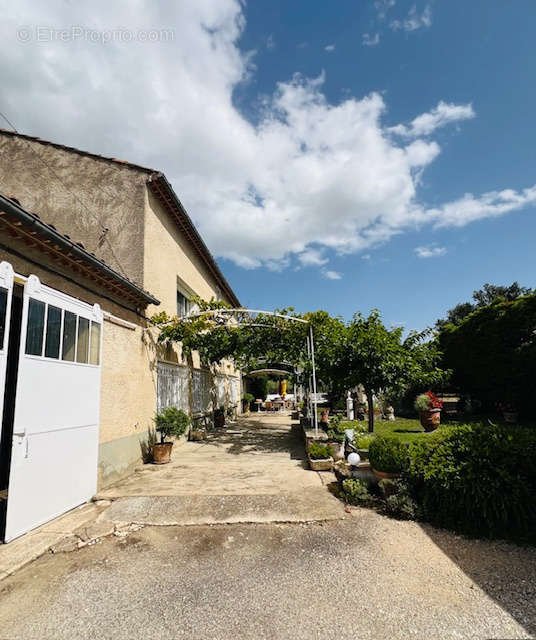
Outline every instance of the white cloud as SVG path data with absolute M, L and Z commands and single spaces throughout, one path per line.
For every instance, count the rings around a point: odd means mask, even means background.
M 443 247 L 427 246 L 421 246 L 414 249 L 415 254 L 420 258 L 426 258 L 437 257 L 445 254 L 447 250 Z
M 325 278 L 331 280 L 339 280 L 342 278 L 342 274 L 336 271 L 330 270 L 323 270 L 322 273 Z
M 329 261 L 324 255 L 324 251 L 311 248 L 308 248 L 297 256 L 298 259 L 302 266 L 320 266 L 325 264 Z
M 375 9 L 376 9 L 379 20 L 383 20 L 390 9 L 396 4 L 396 0 L 375 0 L 374 5 Z
M 420 177 L 441 151 L 439 144 L 428 137 L 439 127 L 475 116 L 471 106 L 443 103 L 408 123 L 388 128 L 383 121 L 388 106 L 380 93 L 348 98 L 332 105 L 322 92 L 324 77 L 283 79 L 263 103 L 254 125 L 233 105 L 233 90 L 255 74 L 252 55 L 237 46 L 244 27 L 243 4 L 237 0 L 201 0 L 178 3 L 136 1 L 136 11 L 123 4 L 97 0 L 89 4 L 52 0 L 45 4 L 22 0 L 4 8 L 0 60 L 3 89 L 0 106 L 22 132 L 164 170 L 212 251 L 244 267 L 280 269 L 308 263 L 328 273 L 325 261 L 331 252 L 342 254 L 365 250 L 419 225 L 456 226 L 515 210 L 536 202 L 536 186 L 519 192 L 508 189 L 479 196 L 470 194 L 430 209 L 419 198 Z M 174 28 L 174 38 L 161 42 L 115 41 L 97 43 L 88 39 L 37 41 L 33 32 L 29 43 L 17 40 L 20 23 L 61 28 L 82 24 L 103 32 L 118 24 L 136 34 L 138 30 Z
M 407 16 L 404 20 L 395 20 L 391 21 L 390 25 L 393 30 L 403 30 L 407 32 L 412 32 L 421 28 L 429 28 L 432 23 L 431 8 L 428 3 L 421 14 L 417 13 L 417 6 L 413 4 Z
M 329 44 L 324 47 L 325 51 L 330 52 L 334 51 L 336 47 L 335 44 Z
M 405 137 L 411 137 L 426 136 L 431 134 L 437 129 L 458 121 L 474 118 L 476 115 L 471 104 L 453 104 L 440 101 L 436 107 L 429 112 L 417 116 L 408 126 L 400 124 L 390 128 L 389 131 L 395 134 Z
M 371 35 L 367 33 L 363 33 L 362 36 L 362 44 L 365 46 L 375 46 L 379 44 L 380 40 L 380 34 L 378 33 L 373 34 L 375 35 Z
M 480 197 L 476 197 L 472 194 L 466 194 L 461 198 L 437 208 L 428 210 L 427 215 L 436 220 L 435 227 L 460 227 L 475 221 L 491 217 L 495 217 L 532 205 L 536 204 L 536 185 L 518 192 L 511 189 L 486 193 Z

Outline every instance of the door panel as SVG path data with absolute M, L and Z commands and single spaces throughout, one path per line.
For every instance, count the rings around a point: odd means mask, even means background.
M 102 313 L 97 304 L 93 307 L 41 284 L 36 276 L 30 276 L 25 286 L 11 466 L 7 510 L 5 539 L 8 541 L 89 500 L 96 493 L 100 397 L 100 364 L 89 364 L 91 353 L 100 355 L 102 340 Z M 98 331 L 91 331 L 91 323 L 100 325 Z M 73 334 L 73 314 L 77 330 Z M 98 343 L 91 346 L 91 336 Z

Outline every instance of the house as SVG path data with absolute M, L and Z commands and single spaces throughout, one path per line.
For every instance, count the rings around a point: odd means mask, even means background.
M 157 344 L 157 332 L 148 319 L 160 309 L 171 315 L 188 313 L 191 296 L 221 299 L 236 307 L 240 303 L 162 172 L 0 129 L 0 251 L 0 372 L 2 423 L 0 486 L 0 521 L 7 541 L 91 498 L 97 487 L 104 487 L 131 473 L 141 460 L 156 409 L 173 405 L 196 415 L 209 412 L 215 404 L 240 404 L 241 376 L 229 362 L 213 373 L 202 367 L 195 353 L 191 363 L 182 359 L 180 349 Z

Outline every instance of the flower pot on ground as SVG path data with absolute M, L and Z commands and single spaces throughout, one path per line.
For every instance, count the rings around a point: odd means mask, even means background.
M 184 434 L 190 423 L 190 418 L 185 412 L 174 407 L 167 407 L 155 415 L 154 419 L 156 431 L 160 433 L 160 442 L 152 445 L 152 456 L 154 464 L 167 464 L 170 460 L 173 443 L 165 440 L 169 437 L 178 437 Z
M 334 460 L 332 456 L 332 451 L 331 446 L 314 441 L 309 444 L 308 451 L 308 458 L 311 469 L 317 471 L 322 471 L 331 470 L 333 466 Z
M 414 405 L 419 414 L 421 424 L 426 431 L 429 432 L 434 430 L 440 425 L 440 416 L 443 405 L 442 401 L 438 399 L 433 392 L 429 391 L 419 395 L 416 399 Z
M 408 446 L 400 442 L 398 438 L 386 436 L 377 436 L 371 443 L 369 447 L 369 460 L 374 474 L 380 479 L 394 478 L 399 477 L 406 464 L 408 455 Z
M 254 400 L 254 396 L 250 393 L 244 393 L 242 397 L 242 405 L 243 413 L 249 413 L 251 404 Z

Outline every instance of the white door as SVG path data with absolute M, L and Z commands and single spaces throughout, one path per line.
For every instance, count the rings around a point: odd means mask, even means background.
M 1 425 L 3 413 L 4 391 L 6 378 L 7 356 L 9 338 L 10 316 L 11 304 L 13 288 L 14 274 L 11 264 L 7 262 L 0 262 L 0 425 Z M 0 429 L 0 439 L 2 436 Z
M 17 386 L 10 476 L 9 480 L 5 538 L 6 542 L 89 500 L 96 493 L 100 394 L 100 357 L 102 337 L 102 313 L 99 305 L 91 306 L 40 283 L 37 277 L 32 275 L 25 284 L 23 308 L 20 355 Z

